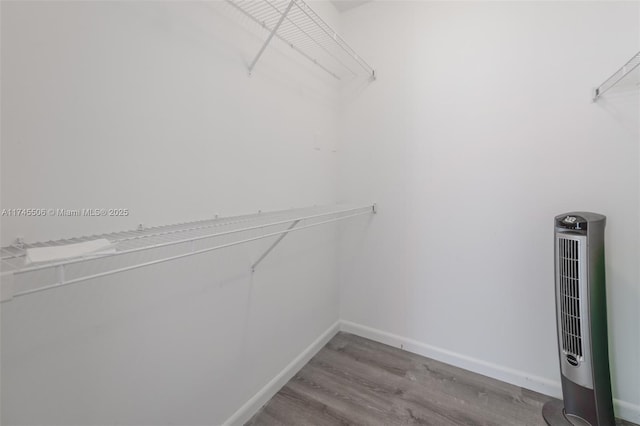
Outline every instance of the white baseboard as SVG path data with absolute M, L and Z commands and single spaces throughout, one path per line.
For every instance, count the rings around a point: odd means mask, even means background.
M 558 398 L 562 397 L 560 382 L 555 381 L 481 360 L 430 345 L 405 337 L 369 327 L 348 321 L 340 320 L 340 330 L 396 347 L 458 367 L 528 389 L 547 395 Z M 617 417 L 640 424 L 640 405 L 633 404 L 625 401 L 614 399 L 614 408 Z
M 636 424 L 640 424 L 640 405 L 630 403 L 625 401 L 619 400 L 614 398 L 614 409 L 616 416 L 622 419 L 632 422 Z
M 274 395 L 339 331 L 344 331 L 382 343 L 399 348 L 455 366 L 547 395 L 561 398 L 561 390 L 560 383 L 555 381 L 498 365 L 430 345 L 408 338 L 348 321 L 341 320 L 336 322 L 303 351 L 277 375 L 223 423 L 230 426 L 241 425 L 246 422 Z M 640 424 L 640 405 L 614 399 L 614 408 L 617 417 Z
M 312 357 L 330 341 L 340 329 L 340 321 L 337 321 L 324 332 L 279 373 L 223 423 L 223 425 L 235 426 L 244 424 L 290 380 Z

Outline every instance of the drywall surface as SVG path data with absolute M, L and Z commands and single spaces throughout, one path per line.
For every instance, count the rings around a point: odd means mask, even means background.
M 345 86 L 341 134 L 340 195 L 345 199 L 371 199 L 379 204 L 379 212 L 366 234 L 349 227 L 344 234 L 345 259 L 341 267 L 341 318 L 349 323 L 403 338 L 449 360 L 476 360 L 475 366 L 491 366 L 483 372 L 503 370 L 540 390 L 559 382 L 554 303 L 553 248 L 553 216 L 572 210 L 595 211 L 608 216 L 606 235 L 610 352 L 614 396 L 629 418 L 640 419 L 640 280 L 637 262 L 640 257 L 639 224 L 639 93 L 637 88 L 615 89 L 593 104 L 590 92 L 640 49 L 639 3 L 633 2 L 392 2 L 372 2 L 342 14 L 343 34 L 376 69 L 377 81 L 367 86 Z
M 267 50 L 250 78 L 246 67 L 262 44 L 262 29 L 251 27 L 225 2 L 2 2 L 2 208 L 127 208 L 131 214 L 124 217 L 2 217 L 2 245 L 8 244 L 18 235 L 33 241 L 136 228 L 139 223 L 151 226 L 234 214 L 335 202 L 337 85 L 329 75 L 292 55 L 288 47 Z M 2 424 L 77 425 L 184 425 L 221 424 L 339 319 L 334 229 L 331 225 L 290 234 L 251 274 L 248 268 L 272 242 L 267 240 L 144 268 L 14 300 L 1 305 Z M 318 4 L 318 11 L 331 20 L 337 13 L 330 4 Z
M 127 216 L 83 217 L 44 217 L 2 216 L 2 246 L 10 244 L 17 236 L 36 241 L 136 228 L 139 223 L 150 226 L 247 213 L 334 202 L 337 80 L 278 42 L 263 55 L 250 78 L 247 67 L 263 44 L 265 32 L 226 2 L 33 2 L 2 2 L 2 208 L 87 209 L 129 209 Z M 338 14 L 332 6 L 320 3 L 329 13 Z

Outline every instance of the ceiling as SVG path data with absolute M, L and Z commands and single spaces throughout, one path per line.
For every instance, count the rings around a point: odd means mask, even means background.
M 370 1 L 372 0 L 331 0 L 331 2 L 336 8 L 339 12 L 343 12 L 361 5 Z

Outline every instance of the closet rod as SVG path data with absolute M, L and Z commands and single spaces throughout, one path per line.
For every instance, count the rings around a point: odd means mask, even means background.
M 229 243 L 207 248 L 143 263 L 117 269 L 87 276 L 31 290 L 15 293 L 13 297 L 18 297 L 68 285 L 106 276 L 114 274 L 128 271 L 169 261 L 183 258 L 237 245 L 258 240 L 272 236 L 276 236 L 317 226 L 333 222 L 366 214 L 371 212 L 361 212 L 338 218 L 331 219 L 316 223 L 286 230 L 265 234 L 257 237 L 249 238 Z
M 376 210 L 374 206 L 367 206 L 323 213 L 303 216 L 257 225 L 244 227 L 221 232 L 207 234 L 194 237 L 160 243 L 119 251 L 115 253 L 102 256 L 101 257 L 124 255 L 141 251 L 160 248 L 175 245 L 202 240 L 204 239 L 230 235 L 237 233 L 249 231 L 290 223 L 295 220 L 308 220 L 335 214 L 340 214 L 365 209 L 369 209 L 360 214 L 369 213 Z M 82 258 L 77 258 L 51 263 L 22 268 L 12 273 L 20 273 L 31 272 L 43 269 L 46 269 L 57 266 L 65 266 L 86 261 L 88 259 Z M 166 233 L 151 234 L 152 237 L 159 236 L 166 236 Z M 137 238 L 148 238 L 144 234 Z M 114 243 L 120 243 L 117 239 Z M 195 229 L 205 229 L 204 228 L 193 228 Z
M 376 205 L 370 205 L 363 207 L 335 210 L 317 214 L 293 215 L 285 220 L 278 220 L 254 226 L 246 226 L 236 229 L 200 236 L 190 239 L 184 239 L 106 254 L 100 257 L 74 259 L 19 269 L 9 272 L 3 272 L 2 295 L 2 302 L 13 298 L 61 287 L 161 263 L 204 253 L 275 236 L 281 237 L 252 265 L 252 271 L 287 234 L 317 226 L 376 212 Z M 65 272 L 65 266 L 77 263 L 115 257 L 140 251 L 150 249 L 222 236 L 279 225 L 292 222 L 296 224 L 282 230 L 270 232 L 257 236 L 198 249 L 192 243 L 187 252 L 112 269 L 67 280 Z M 13 286 L 14 275 L 21 275 L 47 268 L 55 270 L 57 281 L 51 284 L 20 291 L 14 291 Z M 344 215 L 312 223 L 302 226 L 294 226 L 303 220 L 311 220 L 339 214 Z M 272 216 L 279 217 L 283 212 L 254 215 L 254 220 L 262 219 L 262 216 Z
M 249 75 L 251 75 L 257 63 L 274 37 L 276 38 L 338 80 L 347 77 L 358 77 L 358 72 L 354 69 L 361 69 L 373 81 L 376 77 L 375 70 L 338 34 L 308 5 L 302 0 L 227 0 L 229 4 L 265 30 L 269 34 L 249 66 Z
M 635 69 L 640 65 L 640 52 L 638 52 L 628 61 L 621 68 L 616 71 L 604 82 L 599 86 L 593 90 L 593 101 L 595 102 L 605 93 L 628 75 Z

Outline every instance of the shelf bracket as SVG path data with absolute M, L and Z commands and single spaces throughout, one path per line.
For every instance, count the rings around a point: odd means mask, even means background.
M 295 0 L 290 0 L 290 1 L 285 10 L 280 17 L 277 23 L 265 41 L 262 47 L 252 62 L 249 67 L 249 74 L 250 76 L 256 64 L 262 55 L 268 45 L 276 33 L 289 12 L 294 4 Z
M 623 79 L 634 70 L 640 66 L 640 52 L 638 52 L 626 63 L 599 86 L 592 91 L 592 99 L 594 103 L 606 92 L 614 86 Z
M 299 219 L 293 222 L 278 238 L 259 258 L 251 267 L 251 273 L 255 272 L 257 265 L 262 262 L 271 251 L 282 241 L 285 237 L 300 221 Z

